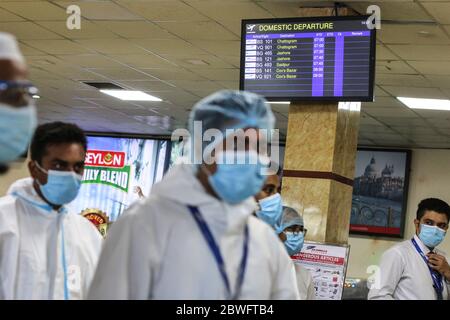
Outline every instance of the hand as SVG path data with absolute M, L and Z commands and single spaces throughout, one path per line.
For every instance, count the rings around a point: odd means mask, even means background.
M 429 253 L 427 254 L 429 265 L 432 269 L 433 269 L 437 271 L 441 274 L 448 280 L 450 281 L 450 267 L 445 257 L 441 255 L 433 253 Z
M 140 198 L 144 198 L 145 197 L 143 193 L 141 188 L 139 186 L 135 186 L 134 188 L 134 192 L 137 193 Z

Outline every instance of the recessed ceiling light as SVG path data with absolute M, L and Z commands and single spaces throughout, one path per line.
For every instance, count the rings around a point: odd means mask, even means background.
M 36 95 L 32 95 L 32 98 L 36 99 L 40 99 L 40 96 L 35 94 Z
M 148 94 L 141 91 L 123 90 L 116 90 L 104 89 L 99 91 L 103 93 L 120 99 L 126 101 L 161 101 L 163 100 L 159 98 Z
M 273 104 L 290 104 L 290 101 L 271 101 L 268 103 Z
M 450 111 L 450 100 L 446 99 L 436 99 L 414 98 L 402 97 L 398 97 L 396 98 L 408 107 L 412 109 L 416 109 L 437 110 Z

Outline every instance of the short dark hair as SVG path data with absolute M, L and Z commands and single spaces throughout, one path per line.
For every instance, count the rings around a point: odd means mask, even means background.
M 77 125 L 69 123 L 59 122 L 51 122 L 38 126 L 33 136 L 30 147 L 31 159 L 40 163 L 47 150 L 47 147 L 51 145 L 66 143 L 78 143 L 82 145 L 85 151 L 87 151 L 87 141 L 85 133 Z
M 450 208 L 449 204 L 442 200 L 435 198 L 428 198 L 421 201 L 418 206 L 416 217 L 419 221 L 422 218 L 425 213 L 425 211 L 434 211 L 441 214 L 445 214 L 447 217 L 448 222 L 450 219 Z

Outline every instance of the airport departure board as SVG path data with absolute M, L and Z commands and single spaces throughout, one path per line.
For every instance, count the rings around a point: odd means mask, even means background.
M 373 101 L 373 96 L 375 53 L 375 30 L 367 27 L 367 15 L 356 17 L 333 17 L 243 20 L 242 25 L 241 64 L 240 89 L 258 93 L 270 100 L 280 100 L 284 99 L 292 101 L 312 100 L 337 101 Z

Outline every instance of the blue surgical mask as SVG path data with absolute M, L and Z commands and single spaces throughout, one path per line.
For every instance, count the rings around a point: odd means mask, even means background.
M 224 159 L 223 163 L 218 163 L 216 172 L 211 175 L 208 171 L 207 174 L 209 175 L 208 180 L 210 185 L 220 199 L 231 204 L 236 204 L 258 193 L 261 189 L 265 181 L 264 168 L 256 151 L 227 151 L 223 153 Z M 235 156 L 233 163 L 226 163 L 227 156 L 231 159 Z M 206 171 L 206 168 L 202 166 L 202 169 Z
M 269 197 L 263 199 L 259 201 L 260 209 L 262 210 L 257 211 L 256 214 L 259 218 L 275 228 L 279 223 L 281 218 L 282 212 L 282 200 L 280 195 L 281 194 L 277 193 Z
M 17 108 L 12 107 L 6 104 L 0 103 L 0 163 L 7 163 L 16 159 L 22 154 L 26 152 L 29 143 L 31 139 L 37 124 L 37 118 L 35 106 L 33 105 Z
M 303 246 L 304 240 L 304 233 L 302 232 L 295 233 L 286 231 L 285 234 L 287 239 L 284 243 L 289 255 L 292 256 L 300 252 Z
M 418 236 L 423 243 L 429 248 L 433 248 L 439 245 L 443 240 L 446 234 L 446 232 L 438 227 L 436 226 L 431 226 L 423 224 L 421 224 L 420 232 Z
M 44 186 L 37 180 L 40 190 L 47 201 L 54 205 L 61 205 L 69 203 L 75 199 L 81 186 L 82 176 L 75 173 L 71 171 L 63 171 L 49 170 L 47 171 L 41 167 L 36 163 L 36 166 L 43 172 L 47 174 L 47 182 Z

